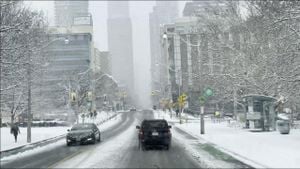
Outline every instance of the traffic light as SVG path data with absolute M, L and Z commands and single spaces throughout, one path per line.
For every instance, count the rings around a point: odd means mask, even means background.
M 183 103 L 187 101 L 187 95 L 183 94 L 179 96 L 178 101 L 181 103 Z
M 75 92 L 71 92 L 70 97 L 71 102 L 76 102 L 76 98 L 77 100 L 76 96 L 77 97 Z
M 185 102 L 187 101 L 187 95 L 183 94 L 180 96 L 182 97 L 182 101 Z
M 90 90 L 87 94 L 87 97 L 88 101 L 92 101 L 92 92 Z
M 178 101 L 180 107 L 183 107 L 186 103 L 187 99 L 187 95 L 185 94 L 183 94 L 179 96 Z

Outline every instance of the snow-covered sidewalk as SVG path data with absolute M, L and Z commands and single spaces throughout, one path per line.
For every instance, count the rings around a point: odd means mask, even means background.
M 252 132 L 248 130 L 242 129 L 239 127 L 230 127 L 227 122 L 214 123 L 209 119 L 205 119 L 205 134 L 200 136 L 200 128 L 199 121 L 193 120 L 188 121 L 188 123 L 178 124 L 179 120 L 174 119 L 174 117 L 171 119 L 168 113 L 164 113 L 160 111 L 155 111 L 156 118 L 163 118 L 169 121 L 177 122 L 174 125 L 182 130 L 194 136 L 211 144 L 215 147 L 224 152 L 251 166 L 259 168 L 300 168 L 300 129 L 295 129 L 291 130 L 290 134 L 286 135 L 281 135 L 278 131 L 270 132 Z
M 59 146 L 67 144 L 66 143 L 64 139 L 63 140 L 59 140 L 56 142 L 50 144 L 46 146 L 40 146 L 30 150 L 12 155 L 10 156 L 5 157 L 1 157 L 1 162 L 6 161 L 13 161 L 18 159 L 19 158 L 23 158 L 28 156 L 46 151 L 48 151 L 51 149 L 55 148 Z M 113 126 L 122 122 L 122 118 L 119 113 L 118 115 L 113 117 L 112 119 L 105 122 L 98 126 L 101 132 L 107 130 Z
M 22 146 L 27 145 L 27 128 L 25 127 L 20 127 L 20 133 L 22 133 L 18 135 L 18 140 L 15 144 L 14 136 L 10 133 L 10 128 L 8 127 L 5 127 L 1 128 L 1 142 L 0 151 L 8 150 L 11 149 Z M 33 143 L 52 138 L 63 135 L 67 133 L 67 129 L 70 129 L 70 127 L 32 127 L 32 139 L 31 137 L 32 143 Z M 92 122 L 96 124 L 98 124 L 102 123 L 112 117 L 116 115 L 116 112 L 102 112 L 98 113 L 97 118 L 93 119 L 89 118 L 85 118 L 85 122 Z M 80 118 L 80 122 L 82 122 Z

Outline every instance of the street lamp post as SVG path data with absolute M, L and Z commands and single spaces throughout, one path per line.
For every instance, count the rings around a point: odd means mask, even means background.
M 26 37 L 26 41 L 27 41 L 26 45 L 27 53 L 26 52 L 28 58 L 27 69 L 27 75 L 28 91 L 28 96 L 27 113 L 27 143 L 31 143 L 31 115 L 32 117 L 31 110 L 31 63 L 30 65 L 31 59 L 31 53 L 29 53 L 29 48 L 28 44 L 29 40 L 29 34 L 27 31 Z M 26 25 L 26 30 L 28 29 L 28 25 Z

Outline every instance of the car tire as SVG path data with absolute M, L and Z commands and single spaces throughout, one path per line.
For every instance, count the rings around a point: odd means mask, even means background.
M 92 140 L 92 144 L 95 144 L 96 142 L 96 140 L 95 135 Z
M 70 146 L 71 146 L 71 143 L 66 142 L 68 143 L 65 145 Z
M 101 142 L 101 137 L 100 134 L 97 141 L 100 142 Z
M 141 144 L 142 151 L 146 151 L 147 149 L 147 147 L 143 144 Z

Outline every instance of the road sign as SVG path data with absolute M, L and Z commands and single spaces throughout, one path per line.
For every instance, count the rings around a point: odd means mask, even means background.
M 207 97 L 209 97 L 213 95 L 213 90 L 210 88 L 206 88 L 204 92 L 204 95 Z

